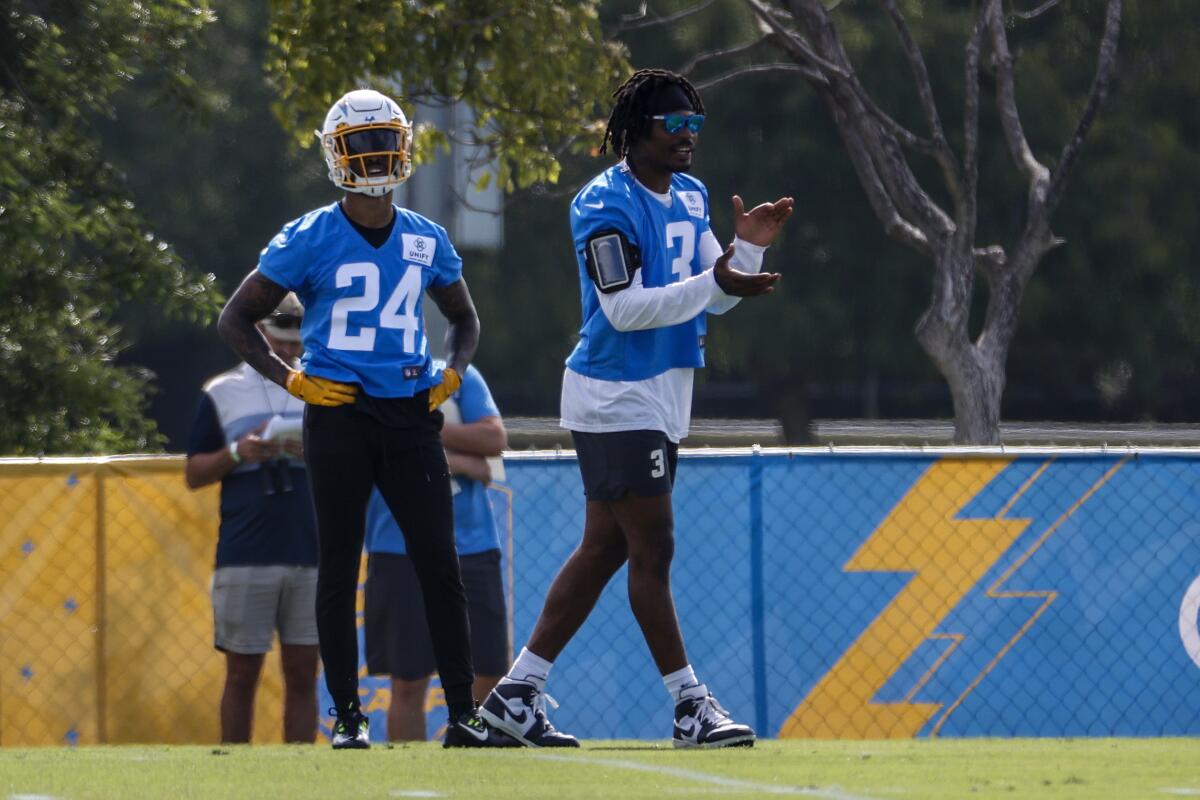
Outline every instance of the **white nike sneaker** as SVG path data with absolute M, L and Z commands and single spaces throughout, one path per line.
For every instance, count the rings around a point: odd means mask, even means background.
M 736 746 L 752 747 L 756 738 L 755 732 L 748 726 L 733 721 L 725 710 L 708 691 L 706 685 L 698 684 L 681 690 L 681 699 L 675 706 L 673 736 L 674 746 L 678 748 L 700 747 L 709 748 Z
M 493 689 L 479 709 L 479 715 L 488 725 L 505 733 L 528 747 L 580 747 L 576 738 L 556 730 L 549 721 L 544 710 L 546 696 L 531 683 L 518 680 L 505 679 Z

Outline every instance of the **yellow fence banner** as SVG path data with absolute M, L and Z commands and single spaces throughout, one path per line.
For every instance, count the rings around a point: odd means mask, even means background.
M 210 590 L 219 516 L 219 486 L 192 491 L 184 485 L 182 456 L 93 458 L 89 459 L 0 459 L 0 746 L 151 742 L 176 743 L 216 742 L 219 738 L 219 705 L 224 675 L 224 657 L 214 649 Z M 282 685 L 277 652 L 267 659 L 256 700 L 254 741 L 281 741 Z

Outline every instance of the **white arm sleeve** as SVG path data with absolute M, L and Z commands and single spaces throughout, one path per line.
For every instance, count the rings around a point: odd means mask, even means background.
M 731 259 L 731 266 L 735 269 L 748 273 L 759 273 L 762 268 L 763 257 L 766 247 L 753 244 L 734 237 L 734 253 Z M 700 261 L 702 269 L 710 271 L 724 250 L 710 229 L 702 235 L 700 242 Z M 715 300 L 705 309 L 712 314 L 723 314 L 738 304 L 742 298 L 718 292 Z
M 648 288 L 643 286 L 641 270 L 636 271 L 632 282 L 626 289 L 611 293 L 604 293 L 595 288 L 603 312 L 616 330 L 624 332 L 670 326 L 693 319 L 701 313 L 718 298 L 724 296 L 709 270 L 682 281 L 662 287 Z

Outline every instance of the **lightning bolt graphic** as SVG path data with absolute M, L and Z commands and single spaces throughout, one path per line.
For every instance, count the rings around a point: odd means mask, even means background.
M 872 698 L 936 628 L 966 593 L 970 591 L 1030 524 L 1028 520 L 986 519 L 955 520 L 955 515 L 1009 464 L 1011 459 L 941 460 L 933 464 L 843 567 L 847 571 L 912 572 L 912 579 L 813 688 L 783 724 L 780 737 L 865 738 L 909 738 L 915 736 L 942 707 L 936 703 L 872 703 Z

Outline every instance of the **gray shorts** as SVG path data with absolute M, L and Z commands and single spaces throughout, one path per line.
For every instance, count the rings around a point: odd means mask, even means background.
M 214 642 L 216 649 L 239 654 L 261 654 L 271 651 L 276 629 L 282 644 L 295 645 L 317 645 L 318 639 L 315 611 L 317 568 L 286 565 L 222 566 L 213 573 L 212 596 L 214 615 Z

